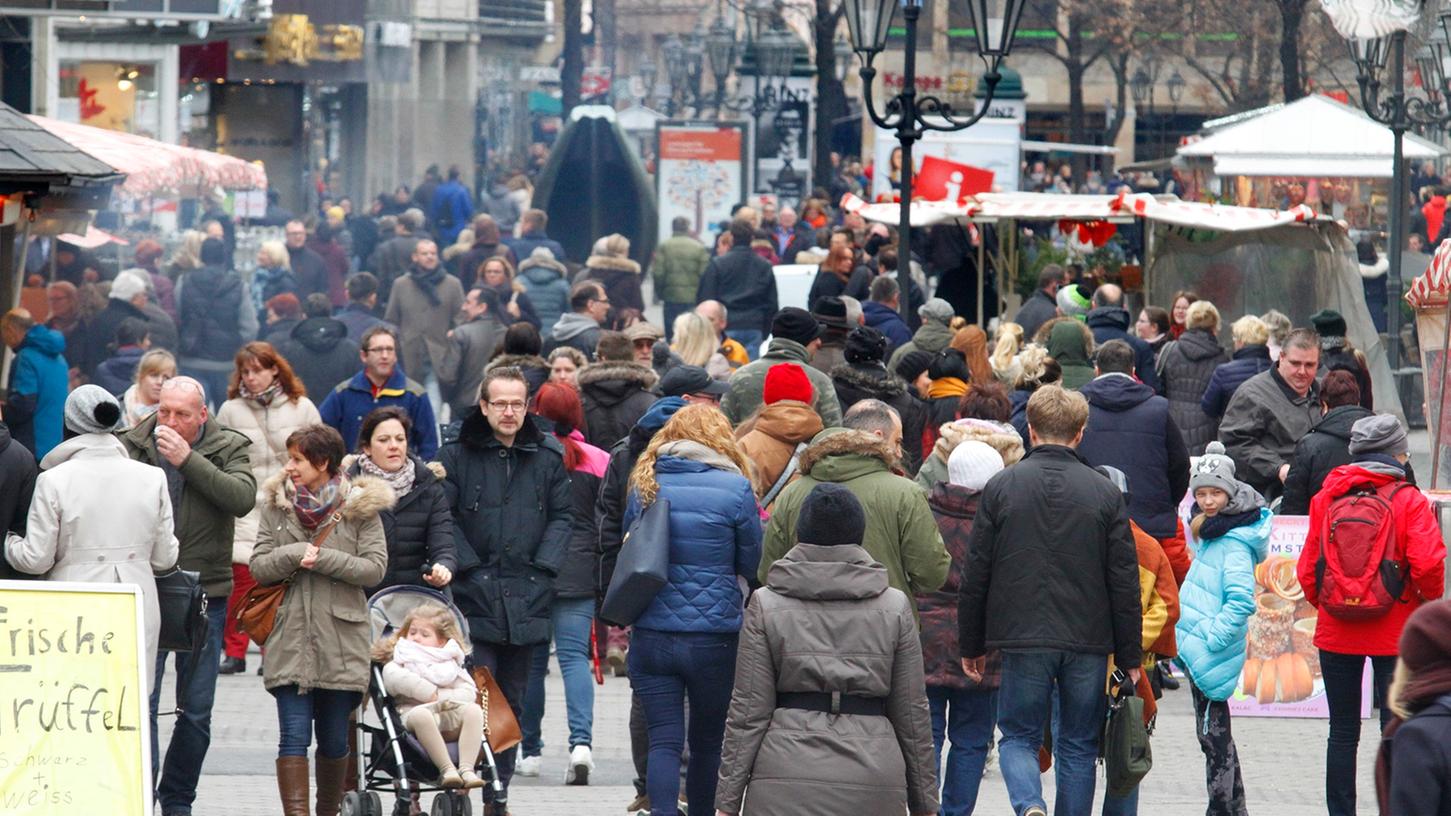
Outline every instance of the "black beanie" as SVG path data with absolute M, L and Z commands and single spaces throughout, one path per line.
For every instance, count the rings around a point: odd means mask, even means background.
M 914 350 L 903 355 L 896 365 L 895 373 L 909 384 L 915 381 L 922 373 L 928 371 L 934 357 L 928 351 Z
M 865 527 L 865 519 L 862 505 L 851 491 L 839 484 L 833 483 L 822 483 L 813 488 L 804 501 L 797 522 L 797 542 L 819 545 L 857 545 L 862 543 Z
M 884 360 L 888 343 L 887 339 L 883 333 L 877 329 L 869 326 L 861 326 L 850 332 L 847 336 L 843 353 L 846 362 L 858 364 L 865 363 L 880 363 Z

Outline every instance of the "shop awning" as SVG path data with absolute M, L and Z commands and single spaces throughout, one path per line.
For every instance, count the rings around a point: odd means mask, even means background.
M 163 142 L 138 135 L 77 124 L 30 114 L 29 119 L 52 134 L 127 176 L 120 189 L 132 196 L 162 195 L 170 193 L 195 192 L 217 188 L 235 190 L 265 189 L 267 185 L 266 172 L 261 166 L 232 156 Z
M 1285 211 L 1181 201 L 1175 196 L 1121 193 L 1114 195 L 1063 195 L 1032 193 L 985 193 L 969 198 L 966 203 L 913 201 L 910 214 L 912 226 L 925 226 L 955 220 L 970 220 L 974 222 L 993 222 L 1001 220 L 1026 220 L 1041 221 L 1074 220 L 1128 222 L 1140 217 L 1180 226 L 1232 232 L 1270 228 L 1284 224 L 1315 220 L 1315 212 L 1304 205 Z M 849 193 L 842 201 L 842 207 L 869 220 L 892 224 L 897 223 L 900 211 L 897 203 L 870 204 Z
M 562 115 L 562 100 L 542 91 L 530 91 L 527 98 L 528 111 L 531 113 L 547 115 Z

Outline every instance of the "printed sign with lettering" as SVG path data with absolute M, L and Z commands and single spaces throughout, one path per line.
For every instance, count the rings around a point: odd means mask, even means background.
M 9 816 L 78 816 L 104 813 L 116 816 L 149 816 L 151 809 L 148 691 L 144 675 L 145 636 L 140 591 L 135 586 L 81 583 L 0 581 L 0 812 Z

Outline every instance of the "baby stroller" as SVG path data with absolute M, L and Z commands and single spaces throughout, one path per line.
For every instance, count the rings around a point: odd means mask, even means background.
M 422 746 L 403 726 L 394 702 L 384 687 L 382 664 L 372 663 L 369 688 L 356 724 L 359 750 L 357 788 L 345 795 L 340 816 L 385 816 L 379 791 L 393 790 L 397 797 L 392 816 L 407 816 L 414 788 L 420 794 L 437 793 L 428 812 L 431 816 L 472 816 L 472 806 L 466 789 L 444 789 L 439 783 L 439 773 Z M 415 607 L 426 602 L 437 603 L 451 611 L 464 638 L 469 636 L 467 620 L 455 605 L 439 591 L 417 586 L 394 586 L 379 591 L 368 602 L 373 641 L 392 633 Z M 503 793 L 494 756 L 489 744 L 486 723 L 479 765 L 475 770 L 498 795 Z M 377 720 L 376 724 L 367 722 L 365 716 L 370 702 Z M 450 742 L 447 747 L 456 763 L 458 756 L 456 743 Z

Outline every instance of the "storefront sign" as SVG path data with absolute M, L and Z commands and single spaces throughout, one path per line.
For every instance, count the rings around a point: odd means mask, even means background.
M 78 816 L 103 813 L 118 816 L 150 816 L 149 726 L 144 631 L 141 594 L 135 586 L 55 582 L 0 581 L 0 706 L 0 813 L 18 816 Z
M 660 236 L 671 235 L 671 223 L 675 217 L 684 216 L 690 223 L 689 232 L 702 237 L 715 230 L 721 222 L 729 220 L 732 207 L 746 200 L 746 167 L 745 163 L 746 127 L 745 123 L 710 123 L 662 122 L 657 125 L 658 160 L 656 178 Z

